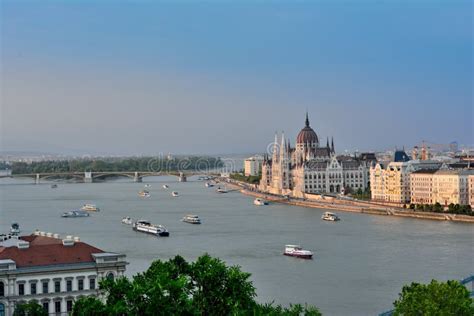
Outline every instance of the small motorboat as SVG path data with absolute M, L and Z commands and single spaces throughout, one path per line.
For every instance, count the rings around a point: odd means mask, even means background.
M 160 225 L 151 224 L 149 221 L 145 220 L 139 220 L 135 222 L 134 222 L 132 226 L 133 226 L 133 230 L 150 234 L 157 236 L 166 237 L 170 236 L 168 231 L 164 226 Z
M 61 217 L 66 218 L 72 218 L 85 217 L 89 217 L 90 215 L 87 211 L 79 210 L 71 210 L 73 211 L 68 211 L 63 213 L 61 216 Z
M 182 219 L 182 221 L 187 223 L 194 224 L 201 224 L 201 222 L 200 218 L 196 215 L 185 215 Z
M 144 190 L 140 191 L 138 194 L 140 197 L 147 198 L 151 196 L 149 192 L 150 191 Z
M 81 210 L 86 211 L 92 211 L 97 212 L 101 210 L 95 205 L 93 204 L 86 204 L 81 207 Z
M 208 189 L 209 188 L 214 186 L 215 185 L 209 182 L 206 182 L 205 185 Z
M 12 223 L 10 229 L 10 233 L 15 236 L 20 234 L 21 232 L 19 224 L 15 222 L 16 223 Z
M 123 218 L 122 218 L 121 222 L 122 224 L 131 225 L 133 224 L 133 220 L 128 216 Z
M 53 189 L 57 188 L 59 186 L 56 184 L 51 184 L 50 188 L 51 187 Z
M 174 191 L 170 194 L 174 197 L 178 197 L 179 195 L 177 191 Z
M 285 249 L 283 254 L 287 256 L 297 257 L 299 258 L 308 259 L 312 259 L 313 254 L 311 251 L 302 249 L 302 247 L 298 245 L 287 245 L 286 244 Z
M 256 198 L 254 201 L 254 204 L 258 206 L 268 205 L 269 203 L 266 201 L 260 198 Z
M 162 189 L 167 189 L 170 187 L 166 184 L 165 183 L 162 187 L 164 188 Z
M 145 183 L 144 188 L 151 188 L 151 185 L 150 184 L 146 184 Z
M 322 216 L 321 218 L 324 220 L 329 221 L 339 221 L 340 219 L 335 213 L 329 212 L 325 212 Z
M 228 190 L 224 188 L 224 189 L 220 187 L 219 186 L 216 190 L 217 193 L 228 193 Z

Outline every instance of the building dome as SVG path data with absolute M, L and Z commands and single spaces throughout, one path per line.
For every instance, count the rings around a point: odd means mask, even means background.
M 306 117 L 305 126 L 299 133 L 297 137 L 296 143 L 299 144 L 305 144 L 309 143 L 311 144 L 315 143 L 319 143 L 318 137 L 315 131 L 310 127 L 309 123 L 308 114 L 306 114 Z

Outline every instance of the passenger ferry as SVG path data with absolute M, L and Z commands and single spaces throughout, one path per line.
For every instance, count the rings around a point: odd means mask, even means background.
M 184 222 L 194 224 L 201 224 L 201 221 L 197 215 L 187 215 L 182 218 L 183 223 Z
M 157 236 L 166 237 L 170 236 L 168 231 L 164 226 L 160 225 L 155 225 L 146 220 L 139 220 L 133 223 L 133 230 L 150 234 Z
M 97 212 L 101 210 L 95 205 L 93 204 L 85 204 L 81 209 L 81 210 L 86 211 L 93 211 Z
M 179 195 L 177 191 L 174 191 L 170 194 L 174 197 L 178 197 Z
M 90 215 L 87 211 L 79 210 L 71 210 L 73 211 L 68 211 L 63 213 L 61 216 L 61 217 L 66 218 L 72 218 L 85 217 L 89 217 Z
M 17 224 L 16 222 L 11 224 L 10 233 L 13 235 L 19 235 L 21 231 L 18 222 Z
M 329 212 L 325 212 L 322 216 L 321 218 L 324 220 L 329 221 L 339 221 L 340 219 L 335 213 Z
M 162 187 L 164 188 L 162 189 L 167 189 L 170 187 L 166 184 L 165 183 Z
M 133 224 L 133 220 L 128 216 L 123 218 L 122 218 L 121 222 L 122 224 L 131 225 Z
M 141 197 L 147 198 L 151 196 L 149 192 L 150 191 L 143 190 L 141 191 L 137 194 Z
M 306 259 L 312 259 L 313 254 L 311 251 L 307 250 L 303 250 L 301 246 L 299 245 L 287 245 L 286 244 L 285 249 L 283 254 L 287 256 L 291 256 Z
M 254 204 L 258 206 L 268 205 L 269 203 L 266 201 L 260 198 L 256 198 L 254 201 Z

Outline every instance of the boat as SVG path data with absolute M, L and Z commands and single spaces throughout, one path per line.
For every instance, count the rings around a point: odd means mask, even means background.
M 164 188 L 162 189 L 167 189 L 170 187 L 166 184 L 165 183 L 162 187 Z
M 11 224 L 10 233 L 13 235 L 19 235 L 21 231 L 18 222 L 17 224 L 16 222 Z
M 133 224 L 133 220 L 128 216 L 123 218 L 122 218 L 121 222 L 123 223 L 121 224 L 131 225 Z
M 51 187 L 53 189 L 58 187 L 58 185 L 56 184 L 51 184 L 50 188 Z
M 81 210 L 86 211 L 93 211 L 97 212 L 101 210 L 95 205 L 93 204 L 84 204 L 82 208 L 81 206 Z
M 206 182 L 205 185 L 207 188 L 212 187 L 215 185 L 209 182 Z
M 201 224 L 201 221 L 197 215 L 185 215 L 182 219 L 183 222 L 194 224 Z
M 85 217 L 89 217 L 90 215 L 87 211 L 79 210 L 71 210 L 73 211 L 68 211 L 63 213 L 61 216 L 61 217 L 66 218 L 70 218 Z
M 322 216 L 321 218 L 324 220 L 329 221 L 339 221 L 340 219 L 335 213 L 329 212 L 325 212 Z
M 228 193 L 227 189 L 224 188 L 224 189 L 220 187 L 219 186 L 216 190 L 217 193 Z
M 178 197 L 179 195 L 177 191 L 173 191 L 171 195 L 174 197 Z
M 149 221 L 145 220 L 139 220 L 133 223 L 133 230 L 150 234 L 157 236 L 166 237 L 170 236 L 168 231 L 164 226 L 160 225 L 151 224 Z
M 151 196 L 149 192 L 150 191 L 144 190 L 140 191 L 139 191 L 138 195 L 141 197 L 147 198 Z
M 151 188 L 151 185 L 149 184 L 145 184 L 144 187 L 147 188 Z
M 254 201 L 254 204 L 258 206 L 268 205 L 269 203 L 266 201 L 260 198 L 256 198 Z
M 285 249 L 283 254 L 287 256 L 291 256 L 306 259 L 312 259 L 313 254 L 311 251 L 302 249 L 303 248 L 299 245 L 287 245 L 286 244 Z

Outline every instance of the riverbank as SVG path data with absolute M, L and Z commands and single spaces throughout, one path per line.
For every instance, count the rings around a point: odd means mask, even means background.
M 228 184 L 236 189 L 239 189 L 242 194 L 261 198 L 273 202 L 305 207 L 349 212 L 385 216 L 392 216 L 443 221 L 449 221 L 469 223 L 474 224 L 474 216 L 461 215 L 457 214 L 426 212 L 419 212 L 387 206 L 383 206 L 379 204 L 374 204 L 367 202 L 354 200 L 332 199 L 329 201 L 322 201 L 297 199 L 263 193 L 249 189 L 245 184 L 240 184 L 235 182 Z

